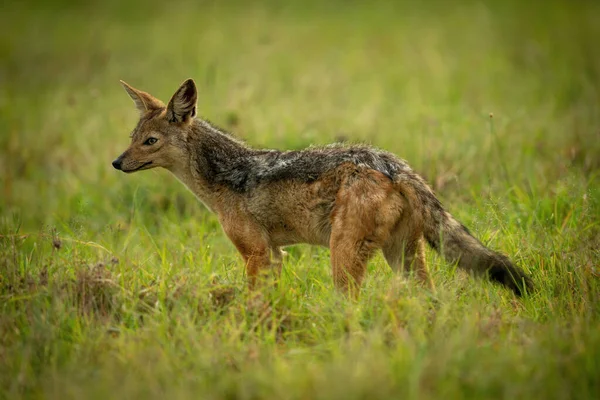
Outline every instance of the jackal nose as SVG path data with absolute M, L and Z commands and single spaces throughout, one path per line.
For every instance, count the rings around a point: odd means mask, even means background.
M 120 170 L 121 170 L 122 162 L 120 158 L 118 158 L 112 162 L 112 165 L 115 169 Z

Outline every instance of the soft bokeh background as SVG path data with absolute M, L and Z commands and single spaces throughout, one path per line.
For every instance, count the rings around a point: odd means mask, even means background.
M 0 337 L 0 391 L 8 397 L 42 395 L 59 398 L 97 395 L 148 396 L 262 397 L 333 398 L 391 397 L 436 398 L 451 396 L 581 398 L 600 393 L 599 234 L 600 196 L 600 4 L 596 1 L 297 1 L 16 1 L 3 4 L 0 14 Z M 294 246 L 285 265 L 283 281 L 263 306 L 255 306 L 245 289 L 242 262 L 212 216 L 165 170 L 126 175 L 112 169 L 110 162 L 125 149 L 138 115 L 118 79 L 167 101 L 181 82 L 191 76 L 199 86 L 199 114 L 259 147 L 292 149 L 339 140 L 366 142 L 397 153 L 428 179 L 446 206 L 487 244 L 506 253 L 533 274 L 540 291 L 519 303 L 498 287 L 458 274 L 430 253 L 428 257 L 439 292 L 430 295 L 407 281 L 397 284 L 379 257 L 373 261 L 363 297 L 357 305 L 343 302 L 332 293 L 327 250 Z
M 522 5 L 517 2 L 425 2 L 421 6 L 410 2 L 252 2 L 83 2 L 77 5 L 67 2 L 14 2 L 3 7 L 2 64 L 2 215 L 17 212 L 29 227 L 71 215 L 73 205 L 93 203 L 94 213 L 115 214 L 111 193 L 118 198 L 133 187 L 169 188 L 179 193 L 178 184 L 161 172 L 126 178 L 110 169 L 110 161 L 125 148 L 137 115 L 117 80 L 122 79 L 167 101 L 182 80 L 192 76 L 200 88 L 200 114 L 238 134 L 257 146 L 293 148 L 340 139 L 361 140 L 395 151 L 440 188 L 444 196 L 487 192 L 502 196 L 506 180 L 543 198 L 563 179 L 590 175 L 600 167 L 598 92 L 600 63 L 596 44 L 600 34 L 598 8 L 594 2 L 567 3 L 554 1 Z M 494 112 L 494 136 L 489 129 L 489 112 Z

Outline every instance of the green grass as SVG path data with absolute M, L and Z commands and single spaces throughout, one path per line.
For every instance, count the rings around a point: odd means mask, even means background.
M 551 1 L 536 6 L 518 2 L 286 2 L 149 2 L 17 2 L 3 5 L 0 15 L 0 318 L 0 398 L 228 398 L 232 399 L 487 398 L 597 399 L 600 392 L 600 66 L 600 3 Z M 456 271 L 430 251 L 427 256 L 437 289 L 435 294 L 391 273 L 379 255 L 370 263 L 368 278 L 358 303 L 345 299 L 333 291 L 326 249 L 304 246 L 290 247 L 279 286 L 254 294 L 247 292 L 242 261 L 214 218 L 185 188 L 164 170 L 125 175 L 113 170 L 109 162 L 124 150 L 138 113 L 118 82 L 119 78 L 164 100 L 189 76 L 199 84 L 199 113 L 257 146 L 291 149 L 340 139 L 368 142 L 401 155 L 430 181 L 448 209 L 488 245 L 505 253 L 532 274 L 538 291 L 519 301 L 503 288 Z

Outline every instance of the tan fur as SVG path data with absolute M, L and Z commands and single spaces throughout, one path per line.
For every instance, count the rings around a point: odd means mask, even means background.
M 282 182 L 264 187 L 262 193 L 249 201 L 242 196 L 236 196 L 223 189 L 223 196 L 217 199 L 212 208 L 218 215 L 224 231 L 244 258 L 250 285 L 253 286 L 261 270 L 269 269 L 274 263 L 280 270 L 281 256 L 281 246 L 299 242 L 323 245 L 330 247 L 334 283 L 341 291 L 354 291 L 359 288 L 364 276 L 367 262 L 376 250 L 383 248 L 388 261 L 393 268 L 402 270 L 404 265 L 409 266 L 414 264 L 419 279 L 430 285 L 424 258 L 422 224 L 401 193 L 401 188 L 379 172 L 353 165 L 343 165 L 323 178 L 311 184 L 299 184 L 292 182 Z M 334 200 L 331 215 L 313 213 L 318 204 L 330 204 Z M 267 200 L 277 206 L 268 210 L 263 203 Z
M 425 241 L 441 252 L 439 231 L 447 234 L 444 243 L 452 260 L 457 259 L 466 267 L 476 272 L 485 272 L 486 265 L 492 265 L 495 279 L 515 290 L 518 278 L 529 279 L 505 259 L 481 245 L 464 227 L 445 212 L 425 182 L 400 160 L 389 154 L 359 147 L 303 152 L 309 159 L 320 165 L 314 177 L 306 172 L 311 165 L 297 159 L 298 153 L 253 150 L 204 121 L 194 118 L 196 111 L 196 90 L 192 80 L 182 84 L 167 106 L 150 95 L 122 83 L 142 115 L 133 135 L 131 145 L 112 165 L 126 172 L 157 167 L 166 168 L 188 187 L 203 203 L 217 215 L 225 233 L 243 257 L 250 287 L 254 287 L 262 271 L 281 271 L 283 253 L 282 246 L 305 243 L 330 247 L 334 285 L 341 291 L 357 295 L 365 275 L 367 262 L 380 248 L 391 268 L 406 273 L 412 270 L 420 282 L 433 289 L 424 258 Z M 281 174 L 271 178 L 263 178 L 274 171 Z M 289 165 L 297 169 L 290 172 Z

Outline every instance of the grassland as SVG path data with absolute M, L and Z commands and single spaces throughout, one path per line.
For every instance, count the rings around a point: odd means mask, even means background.
M 149 2 L 17 2 L 1 6 L 0 27 L 0 398 L 227 398 L 231 399 L 494 398 L 592 399 L 600 396 L 600 176 L 600 3 L 552 1 L 537 5 L 520 2 L 267 2 Z M 189 76 L 200 88 L 199 113 L 257 146 L 292 149 L 344 139 L 365 142 L 394 151 L 429 179 L 446 206 L 488 245 L 505 253 L 531 273 L 538 291 L 520 300 L 496 285 L 467 276 L 428 251 L 428 259 L 437 290 L 434 294 L 392 274 L 379 256 L 370 263 L 367 281 L 359 302 L 347 301 L 332 290 L 327 249 L 304 246 L 290 247 L 279 286 L 256 296 L 246 291 L 243 264 L 215 220 L 167 171 L 153 171 L 126 176 L 113 170 L 109 163 L 126 147 L 138 114 L 117 81 L 124 80 L 165 100 Z

